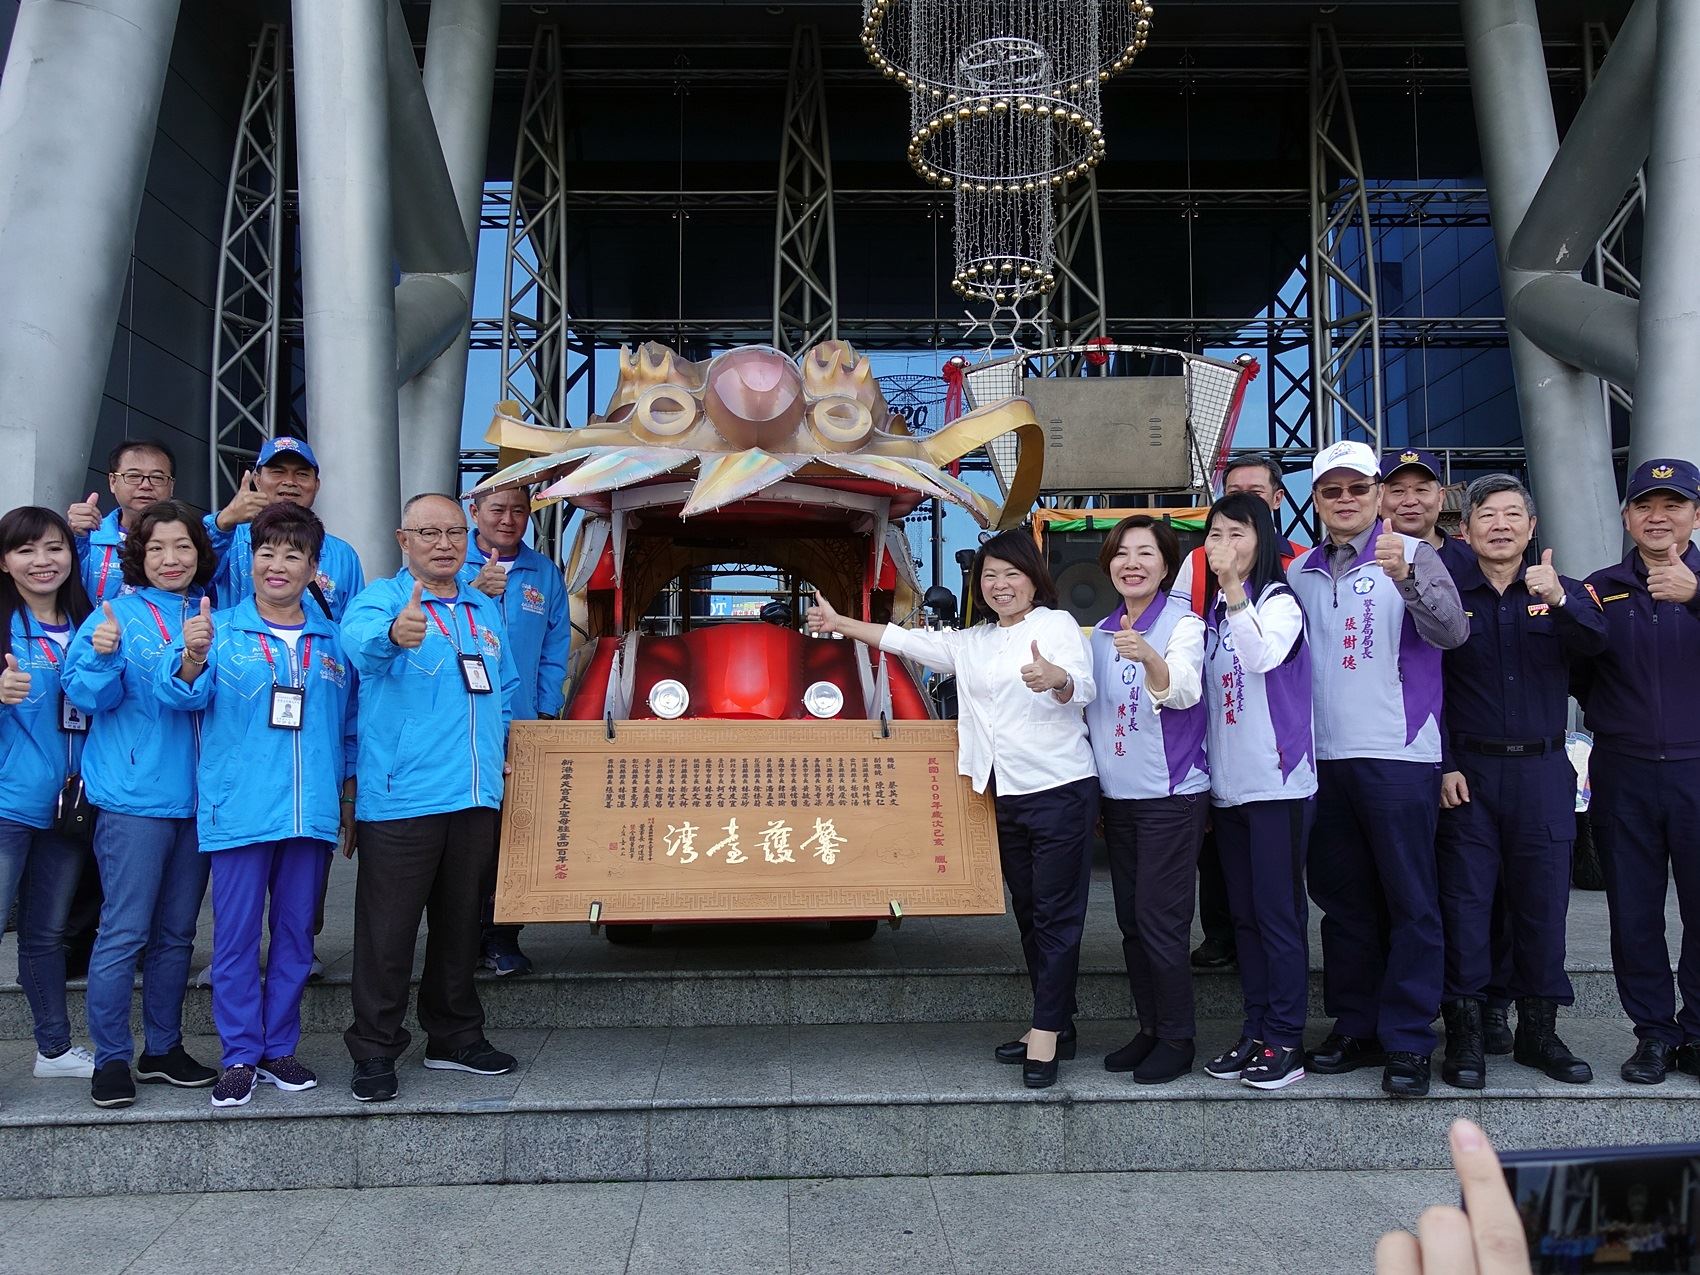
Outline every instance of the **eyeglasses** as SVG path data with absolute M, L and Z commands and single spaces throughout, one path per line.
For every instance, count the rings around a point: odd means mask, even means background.
M 1332 484 L 1315 488 L 1316 497 L 1329 501 L 1337 501 L 1347 496 L 1353 499 L 1361 499 L 1369 495 L 1374 490 L 1374 484 L 1369 482 L 1357 482 L 1349 485 Z
M 466 540 L 468 529 L 464 526 L 446 528 L 436 527 L 404 528 L 400 530 L 411 533 L 427 544 L 434 544 L 445 539 L 454 544 Z
M 144 486 L 161 487 L 173 481 L 173 476 L 162 471 L 146 471 L 127 470 L 113 474 L 128 487 L 137 488 Z

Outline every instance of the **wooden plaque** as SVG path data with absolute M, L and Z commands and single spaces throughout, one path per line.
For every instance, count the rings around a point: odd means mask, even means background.
M 877 723 L 716 721 L 620 722 L 611 741 L 602 722 L 515 721 L 512 728 L 496 907 L 498 922 L 585 921 L 597 902 L 603 922 L 884 917 L 894 900 L 909 915 L 1001 914 L 1004 906 L 992 804 L 957 773 L 957 730 L 953 722 L 899 722 L 884 739 Z

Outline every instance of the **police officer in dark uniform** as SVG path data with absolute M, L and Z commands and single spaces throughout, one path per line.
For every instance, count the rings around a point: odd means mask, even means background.
M 1474 481 L 1466 494 L 1463 530 L 1473 558 L 1452 571 L 1470 626 L 1469 640 L 1443 655 L 1448 743 L 1437 845 L 1441 906 L 1445 929 L 1445 1046 L 1441 1074 L 1446 1083 L 1468 1090 L 1485 1087 L 1483 1008 L 1493 971 L 1493 902 L 1500 892 L 1510 932 L 1510 990 L 1519 1004 L 1514 1060 L 1563 1082 L 1586 1083 L 1592 1070 L 1566 1048 L 1555 1032 L 1556 1006 L 1574 1002 L 1564 960 L 1574 814 L 1575 775 L 1564 749 L 1571 665 L 1605 649 L 1606 619 L 1583 583 L 1557 574 L 1548 548 L 1537 565 L 1525 566 L 1525 555 L 1536 525 L 1532 499 L 1521 483 L 1506 474 Z
M 1620 1070 L 1626 1082 L 1658 1084 L 1672 1068 L 1700 1076 L 1700 927 L 1685 929 L 1677 975 L 1683 1006 L 1678 1013 L 1665 940 L 1666 882 L 1673 873 L 1684 916 L 1700 915 L 1700 845 L 1694 838 L 1700 821 L 1700 635 L 1699 552 L 1691 542 L 1700 508 L 1700 472 L 1691 461 L 1665 458 L 1647 461 L 1629 477 L 1623 520 L 1634 547 L 1620 563 L 1595 572 L 1587 581 L 1599 599 L 1609 628 L 1606 650 L 1587 664 L 1575 688 L 1595 740 L 1590 765 L 1592 823 L 1602 865 L 1611 920 L 1613 966 L 1619 995 L 1641 1044 Z

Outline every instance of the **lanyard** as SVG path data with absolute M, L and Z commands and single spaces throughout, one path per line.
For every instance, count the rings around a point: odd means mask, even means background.
M 312 636 L 305 636 L 300 664 L 301 670 L 301 689 L 304 689 L 306 671 L 311 665 Z M 270 649 L 269 640 L 265 635 L 256 635 L 267 663 L 272 670 L 273 678 L 276 683 L 276 669 L 274 658 Z
M 438 628 L 449 641 L 454 645 L 458 653 L 461 649 L 457 640 L 450 632 L 438 615 L 434 604 L 426 604 L 424 609 L 428 612 Z M 477 650 L 478 633 L 471 604 L 467 605 L 467 615 L 470 634 L 474 643 L 474 650 Z M 451 620 L 454 604 L 450 602 Z
M 163 640 L 168 644 L 172 643 L 173 639 L 165 624 L 161 613 L 151 600 L 144 599 L 145 604 L 153 615 Z
M 45 637 L 37 637 L 36 640 L 49 664 L 56 668 L 58 664 L 57 656 L 53 649 L 53 645 L 50 640 Z
M 105 549 L 103 556 L 102 565 L 97 586 L 97 594 L 94 600 L 97 603 L 104 600 L 108 576 L 111 562 L 115 547 L 108 545 Z

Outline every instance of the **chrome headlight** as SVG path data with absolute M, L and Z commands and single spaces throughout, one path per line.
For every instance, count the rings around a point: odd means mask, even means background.
M 655 683 L 650 690 L 647 701 L 650 708 L 658 717 L 671 720 L 682 716 L 688 708 L 690 700 L 689 692 L 683 683 L 675 679 L 665 679 Z
M 836 717 L 844 705 L 844 696 L 839 687 L 829 681 L 819 681 L 810 685 L 805 691 L 802 698 L 803 705 L 812 716 L 822 719 Z

